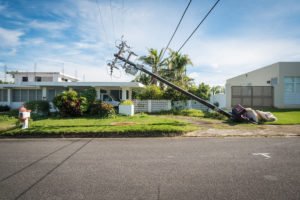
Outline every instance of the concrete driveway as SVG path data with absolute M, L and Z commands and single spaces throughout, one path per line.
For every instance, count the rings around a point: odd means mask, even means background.
M 282 138 L 181 138 L 141 138 L 119 139 L 0 139 L 0 199 L 127 199 L 247 199 L 300 199 L 300 137 Z

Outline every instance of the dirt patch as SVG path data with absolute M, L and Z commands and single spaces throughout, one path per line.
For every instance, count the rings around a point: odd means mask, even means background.
M 199 130 L 188 133 L 183 136 L 190 137 L 215 137 L 238 136 L 254 136 L 252 137 L 261 136 L 265 137 L 272 136 L 300 136 L 300 125 L 264 125 L 242 124 L 232 124 L 226 123 L 221 120 L 214 120 L 199 118 L 184 117 L 180 117 L 180 118 L 198 126 Z
M 137 123 L 131 122 L 115 122 L 111 123 L 111 125 L 116 126 L 123 126 L 134 125 Z

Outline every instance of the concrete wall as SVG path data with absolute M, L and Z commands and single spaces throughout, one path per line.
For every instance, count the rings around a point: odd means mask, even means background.
M 269 81 L 273 78 L 277 78 L 278 80 L 279 74 L 279 67 L 278 63 L 276 63 L 271 65 L 255 70 L 238 76 L 227 80 L 226 83 L 226 106 L 229 110 L 231 107 L 231 87 L 234 86 L 271 86 L 271 84 L 267 82 Z M 274 89 L 274 96 L 279 95 L 278 93 L 278 89 L 277 85 L 273 85 Z M 274 105 L 277 103 L 274 98 Z
M 222 93 L 218 93 L 220 94 L 211 95 L 210 98 L 210 103 L 215 104 L 213 103 L 218 102 L 219 104 L 219 108 L 225 108 L 226 106 L 226 94 Z
M 277 103 L 276 106 L 276 107 L 281 108 L 299 108 L 300 106 L 299 104 L 290 105 L 286 105 L 284 102 L 284 85 L 285 87 L 284 81 L 284 77 L 300 77 L 300 62 L 280 62 L 279 65 L 279 70 L 278 89 L 278 94 L 275 98 Z M 292 98 L 300 98 L 300 94 L 295 95 L 297 96 L 291 97 Z
M 289 76 L 296 76 L 300 77 L 300 62 L 279 62 L 253 71 L 238 76 L 227 80 L 226 83 L 226 106 L 229 110 L 231 107 L 231 87 L 234 86 L 273 86 L 274 90 L 274 107 L 281 108 L 295 108 L 300 106 L 298 105 L 284 105 L 284 77 Z
M 35 74 L 29 73 L 27 74 L 15 74 L 15 78 L 14 79 L 16 84 L 21 84 L 22 82 L 22 77 L 28 77 L 28 82 L 35 82 L 35 77 L 52 77 L 52 82 L 58 82 L 58 74 L 44 74 L 46 73 L 42 74 L 37 73 Z

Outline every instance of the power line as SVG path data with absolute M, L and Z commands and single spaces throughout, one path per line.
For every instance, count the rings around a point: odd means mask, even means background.
M 105 29 L 105 27 L 103 19 L 101 10 L 98 0 L 95 0 L 97 5 L 100 17 L 100 20 L 103 27 L 103 30 L 105 37 L 106 42 L 108 38 L 107 33 Z
M 125 4 L 124 6 L 125 2 L 124 1 L 126 0 L 122 0 L 122 15 L 123 13 L 122 22 L 122 34 L 124 37 L 124 26 L 125 18 L 124 20 L 125 16 L 124 14 L 125 12 Z
M 190 35 L 185 41 L 182 45 L 178 50 L 177 52 L 179 52 L 185 45 L 188 41 L 190 39 L 200 26 L 205 20 L 211 12 L 219 2 L 221 0 L 217 0 L 217 1 L 212 7 L 209 11 L 204 17 L 201 21 L 193 31 Z
M 168 43 L 163 52 L 162 57 L 162 59 L 164 55 L 170 44 L 178 29 L 182 21 L 183 17 L 184 17 L 186 12 L 190 5 L 192 1 L 193 0 L 190 0 L 183 13 L 178 24 L 177 25 L 174 32 L 173 33 Z
M 114 18 L 113 19 L 112 5 L 111 0 L 110 1 L 110 5 L 111 17 L 113 29 L 114 39 L 116 39 L 115 29 Z

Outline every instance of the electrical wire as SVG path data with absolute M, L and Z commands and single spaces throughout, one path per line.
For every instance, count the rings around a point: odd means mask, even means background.
M 125 15 L 125 2 L 124 1 L 126 0 L 122 0 L 122 16 L 123 14 L 122 21 L 122 27 L 121 25 L 122 29 L 122 34 L 124 37 L 124 29 L 125 17 L 124 13 Z
M 181 46 L 177 51 L 178 52 L 182 49 L 189 40 L 197 30 L 200 26 L 205 20 L 212 11 L 216 6 L 219 2 L 221 0 L 217 0 L 216 2 L 209 11 L 204 17 L 201 21 L 193 31 L 190 35 Z
M 103 19 L 101 10 L 98 0 L 95 0 L 98 8 L 100 19 L 103 29 L 104 34 L 105 36 L 105 40 L 108 41 L 108 38 L 107 33 L 105 29 L 104 20 Z
M 173 33 L 169 41 L 162 54 L 162 58 L 163 58 L 165 53 L 169 46 L 177 31 L 183 19 L 183 16 L 184 18 L 186 12 L 190 5 L 192 1 L 193 0 L 190 0 L 183 13 Z
M 113 15 L 112 8 L 112 4 L 111 0 L 110 1 L 110 7 L 111 15 L 112 25 L 114 37 L 114 40 L 116 40 L 115 27 Z

